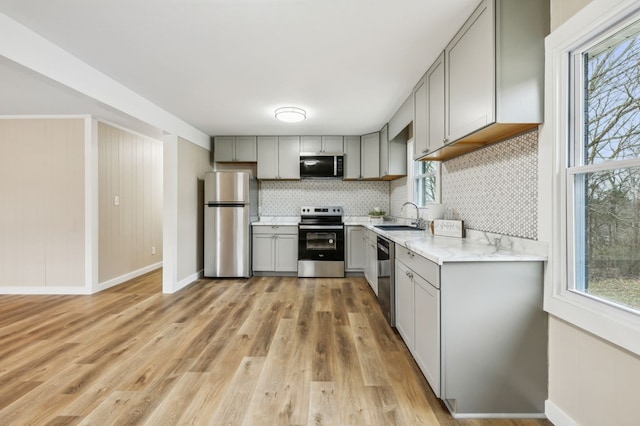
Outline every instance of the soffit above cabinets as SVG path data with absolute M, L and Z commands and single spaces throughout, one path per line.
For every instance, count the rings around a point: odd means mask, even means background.
M 53 44 L 47 55 L 59 49 L 76 57 L 94 70 L 115 81 L 208 135 L 270 134 L 365 134 L 376 130 L 389 120 L 411 91 L 412 85 L 477 5 L 478 0 L 397 0 L 392 2 L 363 0 L 291 1 L 283 0 L 255 1 L 222 0 L 179 2 L 172 0 L 132 0 L 125 3 L 67 0 L 44 2 L 40 0 L 0 0 L 0 15 L 27 28 L 32 36 L 19 38 L 21 44 L 48 42 Z M 309 112 L 305 122 L 289 125 L 276 121 L 273 116 L 274 108 L 295 104 Z M 0 54 L 20 63 L 20 56 L 9 55 L 13 45 L 0 46 Z M 3 98 L 0 114 L 12 114 L 12 100 Z M 68 62 L 61 62 L 59 71 L 72 76 L 75 70 L 64 70 Z M 0 88 L 13 84 L 0 73 Z M 22 92 L 31 90 L 27 83 L 21 87 Z

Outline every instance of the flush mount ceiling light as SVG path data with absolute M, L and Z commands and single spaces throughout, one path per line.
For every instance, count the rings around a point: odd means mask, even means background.
M 275 110 L 275 118 L 279 120 L 284 122 L 293 123 L 303 121 L 306 117 L 306 111 L 300 108 L 294 107 L 280 107 Z

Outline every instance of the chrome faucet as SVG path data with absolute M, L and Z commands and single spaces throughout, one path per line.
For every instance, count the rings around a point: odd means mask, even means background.
M 415 227 L 420 227 L 421 222 L 420 220 L 419 213 L 419 209 L 417 205 L 415 203 L 407 201 L 402 205 L 401 210 L 402 211 L 406 205 L 412 205 L 415 207 L 416 211 L 416 220 L 411 222 L 411 224 L 417 226 Z

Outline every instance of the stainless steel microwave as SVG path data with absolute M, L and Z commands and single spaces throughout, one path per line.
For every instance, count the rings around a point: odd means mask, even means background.
M 344 159 L 344 155 L 341 153 L 300 153 L 300 179 L 343 179 Z

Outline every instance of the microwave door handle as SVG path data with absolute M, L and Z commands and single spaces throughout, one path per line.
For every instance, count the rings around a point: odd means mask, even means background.
M 333 156 L 334 167 L 333 176 L 337 176 L 337 156 Z

